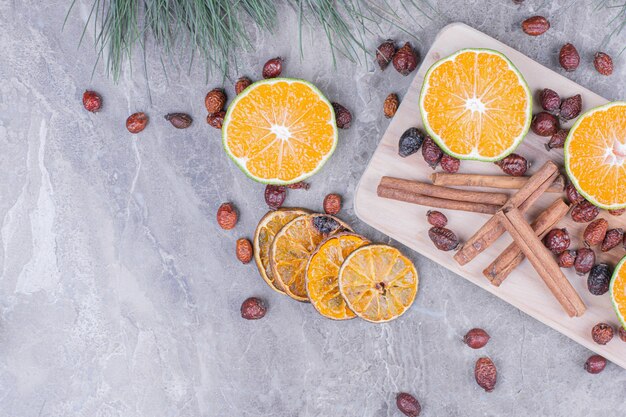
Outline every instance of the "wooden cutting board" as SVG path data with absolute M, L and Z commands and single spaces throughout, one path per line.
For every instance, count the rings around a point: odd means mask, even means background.
M 582 94 L 584 110 L 604 104 L 607 100 L 529 58 L 512 48 L 464 24 L 454 23 L 441 30 L 424 59 L 396 114 L 385 133 L 357 187 L 355 198 L 355 212 L 360 219 L 377 229 L 479 286 L 618 365 L 626 369 L 626 343 L 616 337 L 604 347 L 591 340 L 591 327 L 600 322 L 607 322 L 618 328 L 619 322 L 612 308 L 609 293 L 597 297 L 589 293 L 585 277 L 577 276 L 573 269 L 563 270 L 583 299 L 589 310 L 580 318 L 569 318 L 526 259 L 499 288 L 494 286 L 481 274 L 483 270 L 512 240 L 507 234 L 467 265 L 461 267 L 453 260 L 453 252 L 439 252 L 429 239 L 427 232 L 429 228 L 425 214 L 428 208 L 378 197 L 375 192 L 380 179 L 384 175 L 425 181 L 429 181 L 429 175 L 434 172 L 423 160 L 420 152 L 405 158 L 398 157 L 398 141 L 402 133 L 411 126 L 423 127 L 418 104 L 420 91 L 425 73 L 434 62 L 463 48 L 490 48 L 504 53 L 523 74 L 533 94 L 543 88 L 549 87 L 564 97 Z M 534 173 L 548 158 L 563 166 L 563 151 L 558 149 L 548 152 L 544 146 L 547 140 L 530 132 L 516 152 L 526 157 L 532 164 L 529 173 Z M 449 229 L 454 230 L 462 241 L 470 237 L 490 216 L 459 211 L 441 210 L 449 217 Z M 503 174 L 495 164 L 470 161 L 462 161 L 460 172 L 466 173 Z M 572 236 L 572 249 L 582 245 L 582 235 L 585 225 L 573 222 L 569 214 L 559 223 L 559 227 L 566 227 Z M 546 193 L 526 216 L 531 220 L 561 194 Z M 597 249 L 597 262 L 606 262 L 614 266 L 625 253 L 621 246 L 604 255 Z M 618 218 L 602 211 L 600 215 L 608 220 L 610 228 L 619 227 L 626 229 L 626 214 Z M 534 111 L 539 112 L 539 105 L 535 102 Z M 428 298 L 431 294 L 417 294 Z M 564 126 L 570 128 L 572 121 Z

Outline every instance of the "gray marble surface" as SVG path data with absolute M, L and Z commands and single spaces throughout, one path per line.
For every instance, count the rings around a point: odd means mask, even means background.
M 335 322 L 323 319 L 309 305 L 297 303 L 268 289 L 253 266 L 239 264 L 234 257 L 235 239 L 251 235 L 258 220 L 265 212 L 263 185 L 249 181 L 221 151 L 219 132 L 204 124 L 203 98 L 208 89 L 222 84 L 217 75 L 206 78 L 202 68 L 170 65 L 165 78 L 159 59 L 149 56 L 146 77 L 141 59 L 114 85 L 99 64 L 91 78 L 95 54 L 88 41 L 78 49 L 77 43 L 88 12 L 88 2 L 81 3 L 60 31 L 69 1 L 3 0 L 0 4 L 0 243 L 0 416 L 397 416 L 395 393 L 408 390 L 421 400 L 424 416 L 623 416 L 626 411 L 626 371 L 610 364 L 601 375 L 589 375 L 581 367 L 591 352 L 416 253 L 407 250 L 421 272 L 421 288 L 415 303 L 403 318 L 376 326 L 361 321 Z M 304 29 L 304 60 L 298 54 L 296 13 L 284 7 L 277 33 L 252 32 L 255 49 L 241 53 L 238 73 L 258 78 L 263 61 L 279 54 L 287 59 L 285 75 L 308 79 L 318 85 L 330 99 L 344 103 L 356 115 L 352 129 L 341 132 L 338 148 L 326 167 L 313 178 L 310 191 L 290 191 L 287 205 L 320 209 L 324 194 L 337 191 L 345 197 L 344 219 L 374 241 L 395 243 L 357 220 L 352 209 L 352 192 L 388 121 L 381 114 L 382 101 L 389 92 L 403 93 L 410 81 L 390 69 L 384 73 L 340 58 L 334 69 L 319 28 Z M 626 99 L 626 53 L 616 59 L 616 73 L 605 79 L 594 72 L 589 60 L 600 46 L 616 56 L 625 43 L 626 32 L 602 46 L 611 12 L 593 12 L 593 1 L 526 1 L 519 7 L 509 0 L 452 0 L 438 4 L 439 14 L 430 19 L 404 12 L 398 0 L 389 4 L 405 16 L 403 22 L 425 53 L 437 32 L 448 22 L 462 21 L 518 49 L 548 67 L 556 68 L 556 54 L 562 42 L 573 41 L 582 53 L 583 65 L 568 77 L 610 99 Z M 473 363 L 480 355 L 491 355 L 500 370 L 496 391 L 487 395 L 473 381 Z M 242 300 L 253 295 L 265 298 L 270 310 L 263 320 L 248 323 L 238 316 Z M 240 208 L 241 221 L 233 231 L 221 231 L 214 220 L 218 205 L 230 199 Z M 551 17 L 552 29 L 542 37 L 532 39 L 521 32 L 518 23 L 537 12 Z M 462 345 L 461 336 L 474 325 L 487 329 L 493 338 L 481 352 Z M 133 137 L 123 127 L 126 116 L 141 109 L 153 118 L 145 132 Z M 173 130 L 161 116 L 170 111 L 189 111 L 197 121 L 186 131 Z M 88 87 L 104 95 L 104 110 L 97 115 L 83 111 L 80 95 Z M 372 49 L 384 37 L 411 39 L 396 28 L 383 26 L 381 35 L 366 39 Z M 231 81 L 225 87 L 232 97 Z

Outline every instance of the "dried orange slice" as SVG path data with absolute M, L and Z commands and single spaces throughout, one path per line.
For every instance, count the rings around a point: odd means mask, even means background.
M 299 301 L 308 301 L 306 290 L 306 266 L 310 256 L 317 247 L 319 243 L 327 237 L 337 232 L 351 229 L 340 220 L 332 216 L 323 214 L 312 214 L 295 218 L 284 226 L 276 235 L 270 247 L 270 264 L 275 285 L 291 297 Z
M 445 152 L 460 159 L 473 159 L 483 161 L 497 161 L 511 153 L 522 141 L 529 129 L 532 116 L 532 95 L 521 73 L 504 55 L 496 51 L 487 49 L 463 49 L 435 63 L 428 71 L 425 77 L 420 96 L 420 109 L 424 125 L 432 138 Z
M 315 86 L 303 80 L 275 78 L 254 83 L 236 97 L 229 107 L 224 120 L 222 131 L 224 148 L 233 161 L 251 178 L 260 182 L 275 184 L 289 184 L 304 180 L 319 170 L 333 153 L 337 142 L 337 130 L 334 111 L 330 103 Z
M 626 255 L 618 264 L 615 269 L 610 284 L 610 292 L 611 300 L 622 326 L 626 329 Z
M 603 106 L 592 109 L 581 116 L 571 129 L 564 146 L 565 165 L 569 178 L 579 192 L 593 204 L 605 209 L 617 209 L 626 207 L 626 102 L 614 102 Z
M 278 292 L 285 293 L 275 285 L 275 280 L 270 266 L 269 257 L 269 252 L 271 244 L 275 236 L 283 226 L 295 218 L 309 213 L 308 210 L 297 208 L 281 208 L 281 209 L 270 211 L 261 219 L 255 231 L 253 244 L 254 250 L 254 258 L 261 276 L 270 287 Z
M 339 271 L 339 285 L 340 291 L 350 309 L 360 317 L 371 322 L 385 322 L 396 318 L 403 314 L 412 304 L 416 295 L 418 287 L 418 275 L 415 267 L 411 261 L 395 248 L 385 245 L 368 245 L 355 250 L 346 258 Z
M 338 282 L 339 270 L 345 258 L 356 249 L 370 243 L 368 240 L 356 234 L 344 232 L 331 236 L 321 243 L 309 259 L 306 270 L 306 290 L 311 303 L 319 313 L 326 317 L 337 320 L 351 319 L 356 316 L 347 306 L 339 291 Z

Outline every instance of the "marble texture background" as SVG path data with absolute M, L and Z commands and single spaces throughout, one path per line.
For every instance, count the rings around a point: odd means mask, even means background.
M 3 0 L 0 4 L 0 243 L 0 416 L 368 416 L 399 416 L 394 399 L 398 391 L 409 391 L 421 400 L 424 416 L 623 416 L 625 412 L 626 371 L 610 364 L 601 375 L 587 375 L 582 366 L 590 352 L 420 255 L 409 251 L 421 274 L 421 288 L 413 308 L 399 320 L 382 325 L 324 320 L 310 307 L 274 293 L 262 281 L 253 265 L 241 265 L 234 257 L 235 239 L 250 235 L 265 210 L 262 185 L 249 181 L 221 151 L 219 132 L 204 124 L 203 95 L 223 82 L 218 75 L 206 77 L 203 68 L 171 64 L 165 77 L 159 60 L 149 55 L 145 72 L 139 56 L 116 86 L 98 64 L 91 78 L 95 54 L 88 40 L 79 49 L 78 40 L 89 11 L 87 2 L 80 3 L 61 32 L 69 1 Z M 369 63 L 359 65 L 340 58 L 335 69 L 318 27 L 304 29 L 304 58 L 300 60 L 295 12 L 281 9 L 281 25 L 274 34 L 253 31 L 254 50 L 241 52 L 239 73 L 258 78 L 263 61 L 278 54 L 286 58 L 286 75 L 308 79 L 354 112 L 353 128 L 341 132 L 339 146 L 324 170 L 313 178 L 310 191 L 290 191 L 286 205 L 320 209 L 324 194 L 336 191 L 344 196 L 345 208 L 341 216 L 372 240 L 395 243 L 357 220 L 352 209 L 352 192 L 388 121 L 382 115 L 382 102 L 389 92 L 402 94 L 411 81 L 390 69 L 382 74 Z M 509 0 L 453 0 L 437 4 L 440 13 L 430 19 L 403 11 L 400 0 L 389 1 L 391 7 L 399 11 L 419 50 L 425 53 L 439 29 L 453 21 L 462 21 L 514 47 L 550 68 L 557 68 L 556 55 L 562 42 L 575 42 L 584 60 L 579 70 L 567 76 L 610 99 L 626 99 L 626 54 L 616 58 L 616 74 L 607 78 L 596 74 L 589 60 L 599 47 L 616 56 L 626 42 L 626 31 L 602 45 L 611 12 L 593 12 L 593 1 L 526 1 L 519 7 Z M 480 355 L 490 355 L 498 366 L 499 380 L 495 393 L 485 394 L 473 381 L 473 364 Z M 252 295 L 266 299 L 270 309 L 265 319 L 250 323 L 239 318 L 240 302 Z M 233 231 L 221 231 L 214 220 L 217 206 L 228 199 L 238 205 L 242 219 Z M 535 13 L 549 16 L 553 28 L 540 38 L 523 35 L 518 23 Z M 480 352 L 463 346 L 462 334 L 475 325 L 487 329 L 493 340 Z M 145 132 L 133 137 L 123 127 L 127 115 L 142 109 L 153 118 Z M 80 97 L 87 87 L 104 95 L 104 111 L 93 115 L 83 110 Z M 190 112 L 197 121 L 186 131 L 174 130 L 161 116 L 170 111 Z M 396 28 L 383 26 L 384 33 L 366 40 L 372 49 L 384 38 L 411 39 Z M 226 81 L 226 90 L 233 96 L 232 82 Z

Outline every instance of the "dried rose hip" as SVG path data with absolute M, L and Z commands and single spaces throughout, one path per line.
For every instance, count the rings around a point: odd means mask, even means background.
M 583 201 L 584 201 L 584 197 L 578 193 L 578 192 L 574 185 L 571 182 L 566 185 L 565 189 L 566 195 L 568 199 L 571 204 L 577 204 Z
M 577 255 L 577 252 L 574 250 L 566 250 L 557 256 L 557 262 L 560 268 L 570 268 L 574 266 Z
M 618 335 L 621 341 L 626 342 L 626 329 L 620 326 L 618 331 Z
M 439 163 L 443 155 L 443 151 L 439 147 L 430 137 L 431 136 L 426 136 L 423 141 L 421 149 L 422 149 L 422 155 L 424 159 L 431 168 L 434 170 Z
M 415 153 L 419 150 L 422 145 L 425 136 L 418 128 L 413 127 L 408 129 L 404 132 L 400 138 L 399 143 L 399 148 L 398 152 L 401 157 L 406 157 Z
M 626 213 L 626 209 L 622 208 L 623 209 L 608 210 L 608 212 L 610 215 L 617 216 L 621 216 L 625 211 Z
M 457 173 L 460 168 L 461 161 L 458 159 L 454 157 L 447 154 L 444 154 L 441 159 L 440 161 L 441 167 L 445 172 L 450 173 Z
M 601 345 L 605 345 L 613 338 L 614 334 L 614 330 L 612 326 L 606 323 L 598 323 L 593 327 L 592 332 L 592 339 L 597 343 Z
M 207 115 L 207 123 L 214 128 L 219 129 L 221 129 L 223 124 L 224 119 L 226 114 L 225 111 L 219 111 L 219 112 L 212 114 Z
M 589 272 L 593 268 L 596 259 L 594 251 L 588 248 L 578 248 L 574 266 L 577 274 L 582 276 Z
M 553 253 L 558 255 L 569 248 L 570 242 L 570 237 L 567 229 L 564 228 L 560 229 L 556 228 L 549 231 L 543 240 L 545 246 Z
M 392 118 L 395 114 L 399 106 L 399 100 L 397 94 L 392 93 L 387 96 L 384 102 L 383 107 L 383 111 L 386 118 Z
M 601 74 L 607 76 L 611 75 L 613 72 L 613 62 L 611 57 L 607 54 L 603 52 L 597 52 L 594 57 L 594 65 L 596 70 Z
M 540 136 L 546 137 L 554 135 L 559 130 L 559 125 L 557 117 L 549 113 L 545 112 L 540 112 L 533 117 L 531 124 L 531 128 L 534 133 Z
M 586 223 L 591 221 L 596 218 L 599 213 L 599 209 L 597 207 L 585 200 L 577 204 L 573 207 L 571 211 L 571 215 L 572 219 L 576 222 L 582 223 Z
M 393 57 L 393 65 L 396 70 L 402 75 L 406 76 L 410 73 L 417 67 L 418 59 L 418 55 L 409 42 L 406 42 L 404 46 L 399 49 Z
M 342 205 L 342 201 L 341 197 L 337 194 L 329 194 L 324 198 L 323 205 L 323 209 L 326 214 L 335 215 L 339 213 L 341 209 Z
M 376 60 L 381 70 L 385 70 L 389 64 L 392 60 L 396 50 L 395 44 L 393 40 L 388 39 L 379 46 L 376 51 Z
M 561 103 L 559 116 L 566 121 L 571 120 L 579 116 L 581 112 L 582 108 L 582 96 L 579 94 L 565 99 Z
M 86 90 L 83 95 L 83 100 L 82 98 L 84 108 L 88 111 L 93 112 L 97 112 L 101 109 L 102 103 L 102 98 L 96 91 Z
M 339 103 L 333 102 L 332 105 L 335 113 L 336 123 L 337 127 L 341 129 L 348 129 L 350 126 L 352 120 L 352 116 L 349 110 Z
M 497 380 L 497 371 L 495 365 L 491 359 L 487 357 L 483 357 L 478 359 L 475 365 L 475 370 L 474 372 L 476 381 L 479 386 L 483 388 L 486 392 L 490 392 L 494 390 Z
M 585 363 L 584 368 L 588 373 L 593 374 L 597 374 L 601 372 L 605 369 L 607 362 L 605 358 L 599 355 L 591 355 Z
M 235 89 L 236 95 L 238 95 L 242 92 L 249 86 L 253 83 L 252 82 L 248 77 L 241 77 L 236 81 L 235 85 Z
M 193 120 L 188 114 L 182 113 L 171 113 L 164 116 L 164 118 L 170 122 L 175 128 L 179 129 L 183 129 L 187 128 L 192 124 Z
M 560 108 L 561 100 L 559 94 L 553 90 L 548 88 L 544 88 L 540 93 L 540 98 L 541 106 L 545 111 L 552 112 L 556 111 Z
M 459 240 L 455 233 L 448 229 L 443 227 L 431 227 L 428 233 L 429 237 L 436 247 L 440 250 L 444 251 L 448 251 L 453 250 L 457 248 L 459 244 Z
M 525 33 L 531 36 L 538 36 L 546 32 L 550 27 L 550 23 L 545 17 L 541 16 L 534 16 L 527 19 L 522 22 L 522 28 Z
M 396 405 L 399 411 L 403 413 L 405 416 L 412 417 L 418 417 L 421 412 L 421 407 L 417 399 L 411 395 L 407 393 L 399 393 L 396 398 Z
M 503 172 L 509 175 L 514 176 L 523 176 L 529 167 L 528 161 L 523 156 L 513 153 L 499 161 L 496 161 L 495 164 L 501 168 Z
M 485 346 L 488 342 L 490 338 L 489 334 L 485 330 L 478 328 L 472 328 L 464 337 L 464 343 L 473 349 L 479 349 Z
M 277 57 L 267 61 L 263 66 L 262 75 L 264 79 L 275 78 L 280 76 L 282 72 L 282 65 L 283 61 L 281 57 Z
M 606 234 L 608 227 L 608 223 L 605 219 L 601 218 L 595 220 L 588 224 L 584 231 L 583 235 L 583 239 L 586 245 L 593 246 L 601 244 Z
M 435 227 L 442 228 L 446 226 L 448 222 L 448 220 L 446 216 L 442 213 L 438 211 L 434 210 L 428 210 L 427 214 L 427 219 L 428 223 Z
M 310 187 L 310 183 L 304 182 L 305 181 L 301 181 L 296 183 L 286 185 L 287 188 L 292 189 L 301 189 L 308 190 Z
M 236 241 L 236 258 L 244 264 L 248 264 L 251 260 L 253 255 L 253 248 L 251 242 L 245 238 L 241 238 Z
M 322 234 L 327 235 L 340 228 L 340 224 L 336 220 L 329 216 L 315 216 L 313 219 L 313 224 L 316 229 Z
M 545 148 L 549 151 L 555 148 L 563 148 L 566 139 L 569 133 L 569 129 L 559 129 L 550 139 Z
M 223 90 L 219 88 L 215 88 L 207 93 L 205 97 L 205 106 L 209 114 L 214 114 L 222 111 L 225 105 L 227 98 Z
M 148 117 L 145 113 L 141 112 L 137 112 L 132 114 L 127 118 L 126 123 L 127 130 L 131 133 L 135 134 L 143 131 L 148 123 Z
M 217 212 L 217 220 L 218 224 L 222 229 L 227 230 L 234 228 L 236 224 L 238 219 L 238 215 L 233 203 L 227 202 L 220 205 Z
M 255 320 L 263 318 L 267 312 L 267 308 L 265 304 L 261 299 L 254 297 L 250 297 L 243 302 L 241 306 L 241 317 L 247 320 Z
M 591 270 L 588 277 L 587 282 L 589 292 L 594 295 L 602 295 L 606 293 L 609 289 L 612 272 L 610 267 L 606 264 L 596 264 Z
M 285 200 L 286 196 L 286 188 L 283 186 L 268 184 L 265 189 L 264 195 L 265 201 L 271 210 L 275 210 L 281 207 Z
M 624 233 L 623 229 L 619 228 L 615 228 L 607 231 L 604 239 L 601 245 L 601 252 L 607 252 L 616 247 L 622 243 L 624 237 Z
M 570 43 L 566 43 L 561 49 L 559 55 L 559 62 L 562 67 L 568 72 L 573 71 L 579 66 L 580 62 L 580 57 L 578 52 L 576 48 Z

